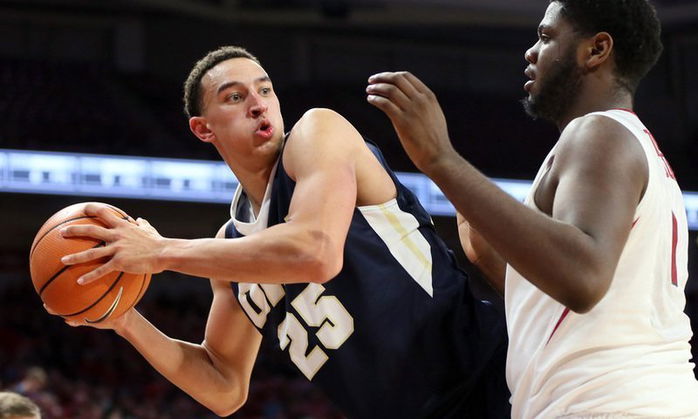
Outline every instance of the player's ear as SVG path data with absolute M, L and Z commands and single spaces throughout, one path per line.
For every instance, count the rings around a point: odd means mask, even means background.
M 585 53 L 585 65 L 589 70 L 593 70 L 609 60 L 613 49 L 614 44 L 612 36 L 606 32 L 600 32 L 587 40 L 584 51 Z
M 206 142 L 212 142 L 215 138 L 215 133 L 209 128 L 205 117 L 199 116 L 194 116 L 189 119 L 189 125 L 190 129 L 194 135 L 198 137 L 201 141 Z

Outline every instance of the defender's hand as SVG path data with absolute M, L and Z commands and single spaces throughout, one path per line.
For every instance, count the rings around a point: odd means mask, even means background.
M 386 72 L 373 75 L 367 80 L 369 84 L 366 89 L 368 102 L 385 112 L 391 121 L 408 156 L 421 171 L 428 173 L 430 168 L 449 153 L 455 153 L 450 142 L 445 117 L 434 93 L 422 82 L 409 72 Z

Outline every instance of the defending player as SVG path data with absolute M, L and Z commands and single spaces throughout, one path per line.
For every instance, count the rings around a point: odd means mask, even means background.
M 338 114 L 326 109 L 309 110 L 285 136 L 280 106 L 269 77 L 256 58 L 241 48 L 225 47 L 208 54 L 193 69 L 185 85 L 185 105 L 192 131 L 200 140 L 213 144 L 241 182 L 231 206 L 231 221 L 221 228 L 216 239 L 180 240 L 163 238 L 142 219 L 137 227 L 96 206 L 87 211 L 103 218 L 109 227 L 71 226 L 64 231 L 65 236 L 94 236 L 108 245 L 65 258 L 72 265 L 108 255 L 112 260 L 81 279 L 87 283 L 111 270 L 157 273 L 167 269 L 211 279 L 214 295 L 203 344 L 181 342 L 163 335 L 135 310 L 106 325 L 127 339 L 163 375 L 219 415 L 231 414 L 245 402 L 252 370 L 264 329 L 269 330 L 293 363 L 308 379 L 318 384 L 349 417 L 364 418 L 455 417 L 508 417 L 508 392 L 502 376 L 506 341 L 503 319 L 486 303 L 473 299 L 465 276 L 457 267 L 452 255 L 435 233 L 429 216 L 410 192 L 399 183 L 376 148 L 366 143 L 353 126 Z
M 404 147 L 416 165 L 439 185 L 465 219 L 461 227 L 466 252 L 496 284 L 503 284 L 510 342 L 507 363 L 507 378 L 512 394 L 512 416 L 517 418 L 698 417 L 698 385 L 694 376 L 689 343 L 691 332 L 689 320 L 683 312 L 687 277 L 687 224 L 682 195 L 670 166 L 650 133 L 632 110 L 634 92 L 640 80 L 654 64 L 661 51 L 659 22 L 647 0 L 607 1 L 552 0 L 538 29 L 538 40 L 526 53 L 526 109 L 532 115 L 554 121 L 562 134 L 541 167 L 524 206 L 502 191 L 453 150 L 448 137 L 444 116 L 432 92 L 410 73 L 382 73 L 369 78 L 368 101 L 386 112 L 395 126 Z

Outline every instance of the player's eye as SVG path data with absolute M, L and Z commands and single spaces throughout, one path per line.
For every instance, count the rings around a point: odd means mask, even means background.
M 239 102 L 243 99 L 242 95 L 238 92 L 234 92 L 226 96 L 226 101 L 232 102 L 235 103 Z

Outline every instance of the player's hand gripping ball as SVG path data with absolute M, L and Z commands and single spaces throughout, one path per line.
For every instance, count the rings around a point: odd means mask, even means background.
M 150 282 L 151 274 L 133 274 L 121 272 L 112 272 L 97 280 L 85 285 L 78 284 L 77 279 L 106 262 L 108 258 L 98 259 L 90 262 L 72 265 L 64 265 L 61 261 L 62 256 L 105 245 L 101 240 L 85 237 L 76 237 L 64 238 L 60 233 L 61 228 L 71 225 L 91 224 L 106 227 L 98 218 L 84 214 L 84 208 L 88 202 L 72 205 L 60 210 L 45 222 L 35 237 L 30 252 L 30 268 L 32 281 L 35 289 L 50 312 L 60 316 L 67 320 L 91 323 L 98 323 L 110 318 L 117 318 L 136 304 L 144 294 Z M 135 223 L 126 213 L 115 207 L 107 205 L 117 216 Z

